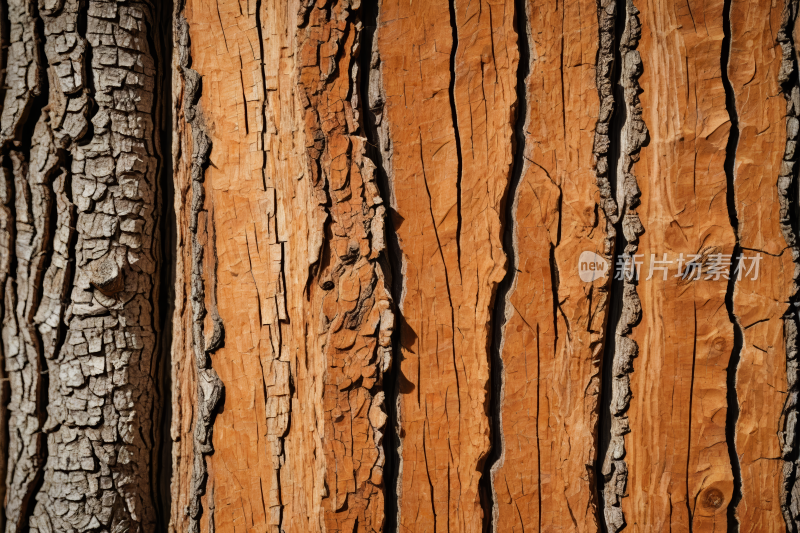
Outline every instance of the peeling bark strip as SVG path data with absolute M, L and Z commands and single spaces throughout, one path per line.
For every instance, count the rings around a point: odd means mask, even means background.
M 782 169 L 788 130 L 792 121 L 786 119 L 786 99 L 774 97 L 782 93 L 780 82 L 783 59 L 778 39 L 785 10 L 784 4 L 757 0 L 731 0 L 731 54 L 728 66 L 728 74 L 734 94 L 740 133 L 734 166 L 734 189 L 739 241 L 745 257 L 760 254 L 758 279 L 747 276 L 737 282 L 733 300 L 733 311 L 743 330 L 744 340 L 736 383 L 740 412 L 736 428 L 736 450 L 740 459 L 742 482 L 742 498 L 736 509 L 741 531 L 779 531 L 786 527 L 781 507 L 784 476 L 781 445 L 778 434 L 784 429 L 781 420 L 784 407 L 787 403 L 787 344 L 784 317 L 794 292 L 793 280 L 795 267 L 791 250 L 781 233 L 781 207 L 780 176 L 788 174 Z
M 787 396 L 781 418 L 781 430 L 778 435 L 784 462 L 781 507 L 788 532 L 796 533 L 800 527 L 800 481 L 797 476 L 800 465 L 800 447 L 798 443 L 798 412 L 800 408 L 800 380 L 798 376 L 798 352 L 800 348 L 798 336 L 798 297 L 797 286 L 799 274 L 800 248 L 798 244 L 798 186 L 796 162 L 797 158 L 796 146 L 800 121 L 800 84 L 795 32 L 799 5 L 797 0 L 786 0 L 782 14 L 781 25 L 777 38 L 782 50 L 782 62 L 778 78 L 786 103 L 786 141 L 780 175 L 777 182 L 780 207 L 780 228 L 794 262 L 793 284 L 791 288 L 790 304 L 783 317 L 786 354 Z
M 721 266 L 733 255 L 735 238 L 730 224 L 726 201 L 725 150 L 731 123 L 725 107 L 725 92 L 719 72 L 723 36 L 723 1 L 701 2 L 690 0 L 687 6 L 661 0 L 641 4 L 641 39 L 636 50 L 641 54 L 641 109 L 651 139 L 641 150 L 636 175 L 641 194 L 637 212 L 646 231 L 639 236 L 637 252 L 644 261 L 638 291 L 642 320 L 629 337 L 639 346 L 635 369 L 630 375 L 629 433 L 625 438 L 628 497 L 622 501 L 623 516 L 630 527 L 663 531 L 727 531 L 727 507 L 733 495 L 733 480 L 725 433 L 727 409 L 727 369 L 734 342 L 732 325 L 725 306 L 728 276 L 715 274 L 714 265 L 719 256 Z M 660 266 L 667 266 L 666 272 L 652 268 Z M 677 24 L 675 32 L 664 30 Z
M 326 368 L 323 391 L 325 472 L 323 497 L 324 523 L 327 532 L 380 531 L 384 523 L 383 480 L 384 455 L 382 441 L 386 418 L 381 378 L 391 363 L 391 336 L 394 325 L 392 304 L 382 267 L 377 261 L 385 247 L 384 230 L 385 208 L 375 181 L 375 164 L 365 156 L 358 71 L 361 36 L 358 1 L 301 2 L 299 29 L 298 97 L 304 110 L 307 164 L 313 190 L 309 218 L 310 299 L 322 310 L 317 328 Z
M 192 198 L 189 224 L 192 260 L 190 281 L 191 289 L 192 324 L 191 331 L 197 380 L 193 450 L 194 459 L 187 511 L 189 518 L 188 530 L 192 533 L 200 531 L 199 518 L 202 511 L 200 499 L 206 492 L 207 466 L 205 456 L 213 453 L 213 419 L 224 390 L 223 384 L 215 370 L 210 367 L 208 354 L 219 348 L 223 340 L 224 331 L 215 306 L 212 310 L 213 330 L 207 340 L 205 333 L 205 320 L 208 314 L 206 307 L 206 279 L 212 280 L 215 273 L 204 268 L 208 228 L 199 228 L 201 214 L 205 225 L 208 221 L 208 213 L 204 209 L 205 194 L 204 173 L 211 147 L 203 119 L 202 112 L 197 106 L 201 86 L 200 75 L 189 66 L 191 61 L 188 24 L 179 14 L 176 21 L 179 48 L 178 53 L 184 84 L 184 118 L 192 127 L 192 158 L 190 170 L 192 185 Z
M 585 283 L 578 276 L 581 252 L 593 252 L 613 264 L 613 217 L 616 211 L 608 181 L 609 124 L 614 103 L 611 88 L 614 3 L 609 1 L 604 8 L 591 1 L 528 2 L 525 27 L 534 53 L 525 87 L 528 106 L 525 129 L 525 154 L 519 193 L 514 200 L 515 248 L 518 259 L 514 284 L 508 297 L 510 309 L 503 342 L 504 381 L 501 399 L 503 454 L 493 472 L 496 531 L 570 529 L 598 532 L 596 483 L 591 465 L 595 461 L 599 402 L 600 369 L 605 331 L 610 275 Z M 568 125 L 597 122 L 596 128 L 576 129 Z M 599 9 L 601 17 L 587 17 L 580 14 Z M 600 39 L 602 26 L 612 39 Z M 563 446 L 565 441 L 584 443 L 580 446 Z M 597 54 L 602 43 L 608 46 L 604 53 Z
M 391 166 L 386 166 L 395 200 L 393 221 L 403 254 L 404 280 L 402 303 L 405 321 L 400 333 L 398 420 L 402 440 L 399 491 L 399 529 L 406 531 L 481 531 L 484 518 L 478 489 L 484 462 L 489 450 L 489 423 L 486 417 L 491 313 L 496 287 L 506 272 L 500 216 L 511 171 L 513 122 L 516 99 L 517 37 L 513 28 L 514 8 L 512 1 L 439 1 L 418 3 L 382 1 L 377 36 L 385 101 L 381 118 L 382 150 L 391 149 Z
M 634 256 L 638 251 L 639 238 L 645 231 L 638 213 L 640 189 L 633 171 L 634 163 L 639 162 L 639 152 L 647 137 L 647 129 L 642 117 L 642 109 L 639 98 L 640 89 L 638 79 L 642 73 L 642 61 L 637 48 L 641 34 L 639 11 L 631 0 L 625 0 L 625 26 L 620 42 L 621 73 L 620 82 L 624 92 L 625 120 L 622 128 L 620 142 L 620 157 L 618 162 L 616 200 L 618 207 L 617 220 L 621 221 L 623 234 L 626 244 L 621 255 L 626 264 L 623 280 L 622 308 L 614 339 L 613 377 L 610 406 L 611 420 L 611 439 L 602 469 L 605 478 L 604 493 L 604 517 L 608 531 L 615 533 L 625 526 L 626 522 L 621 499 L 628 495 L 628 464 L 626 460 L 625 436 L 630 430 L 628 411 L 631 399 L 631 375 L 633 371 L 633 359 L 638 356 L 639 346 L 632 334 L 633 328 L 641 321 L 642 311 L 635 273 Z

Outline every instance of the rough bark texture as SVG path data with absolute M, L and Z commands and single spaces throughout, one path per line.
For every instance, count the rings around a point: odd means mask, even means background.
M 800 218 L 796 145 L 800 127 L 798 0 L 687 0 L 281 0 L 0 0 L 0 308 L 2 328 L 0 387 L 0 526 L 8 533 L 168 531 L 199 533 L 622 531 L 800 531 L 799 332 Z
M 161 172 L 155 101 L 157 67 L 152 32 L 156 16 L 150 3 L 63 0 L 41 2 L 9 1 L 7 15 L 10 21 L 7 85 L 2 109 L 3 211 L 3 348 L 5 367 L 10 379 L 8 470 L 6 477 L 6 531 L 150 530 L 157 522 L 151 485 L 158 405 L 156 399 L 159 262 Z

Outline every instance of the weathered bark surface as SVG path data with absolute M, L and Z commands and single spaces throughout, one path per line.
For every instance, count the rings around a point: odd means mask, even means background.
M 0 386 L 0 525 L 6 532 L 151 531 L 228 532 L 641 531 L 799 531 L 800 525 L 798 278 L 800 219 L 796 157 L 800 105 L 797 0 L 691 0 L 683 5 L 657 0 L 191 0 L 0 0 L 0 103 L 0 272 L 2 331 Z M 163 43 L 171 37 L 173 57 L 165 61 Z M 166 15 L 172 35 L 159 35 Z
M 144 2 L 66 1 L 41 2 L 9 1 L 7 15 L 11 22 L 7 83 L 1 119 L 3 160 L 3 258 L 0 267 L 4 287 L 3 328 L 4 364 L 10 380 L 8 464 L 5 487 L 6 531 L 74 531 L 154 528 L 156 519 L 152 482 L 159 406 L 156 397 L 160 241 L 159 237 L 161 180 L 156 94 L 158 74 L 152 29 L 156 21 L 153 6 Z
M 398 426 L 401 433 L 398 485 L 398 525 L 401 531 L 481 531 L 484 515 L 478 488 L 489 447 L 488 399 L 490 324 L 496 289 L 505 272 L 506 260 L 501 241 L 501 218 L 512 162 L 512 123 L 516 101 L 517 37 L 513 28 L 514 8 L 512 1 L 448 2 L 441 0 L 419 4 L 390 0 L 381 2 L 377 38 L 383 94 L 382 130 L 391 166 L 387 171 L 392 191 L 393 220 L 402 253 L 402 316 L 398 377 Z
M 725 432 L 727 408 L 727 368 L 734 346 L 733 328 L 725 303 L 728 286 L 727 265 L 734 252 L 734 238 L 726 202 L 727 184 L 725 157 L 731 123 L 725 104 L 725 91 L 720 73 L 723 37 L 723 3 L 719 1 L 679 5 L 669 2 L 634 2 L 640 11 L 641 39 L 637 48 L 641 57 L 640 100 L 650 137 L 634 169 L 641 194 L 637 210 L 645 231 L 639 238 L 638 252 L 645 259 L 638 287 L 642 318 L 631 335 L 640 347 L 630 375 L 632 398 L 628 415 L 630 432 L 626 439 L 629 497 L 621 503 L 626 523 L 635 530 L 710 531 L 727 530 L 727 508 L 734 490 Z

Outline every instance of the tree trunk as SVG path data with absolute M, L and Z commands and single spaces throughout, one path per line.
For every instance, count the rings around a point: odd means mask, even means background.
M 637 1 L 633 0 L 1 0 L 0 275 L 2 324 L 0 401 L 0 523 L 7 533 L 186 531 L 193 533 L 644 531 L 800 532 L 800 462 L 798 348 L 800 192 L 795 165 L 800 119 L 798 0 Z

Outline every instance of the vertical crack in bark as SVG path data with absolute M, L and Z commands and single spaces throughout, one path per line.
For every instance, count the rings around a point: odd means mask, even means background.
M 361 85 L 364 130 L 367 140 L 367 154 L 376 164 L 376 181 L 382 198 L 386 199 L 390 213 L 396 212 L 397 204 L 392 185 L 392 157 L 391 138 L 388 121 L 384 116 L 385 95 L 383 90 L 382 67 L 378 46 L 377 34 L 379 30 L 380 10 L 380 0 L 370 0 L 364 4 L 362 48 L 365 52 L 360 57 Z M 399 517 L 399 485 L 401 465 L 401 443 L 399 433 L 399 412 L 398 395 L 399 363 L 393 360 L 384 374 L 384 387 L 387 411 L 386 434 L 384 438 L 384 453 L 387 461 L 384 468 L 385 514 L 384 532 L 391 533 L 398 531 Z M 393 219 L 390 214 L 386 230 L 386 252 L 381 262 L 388 278 L 387 283 L 390 288 L 392 300 L 398 305 L 402 305 L 405 286 L 403 256 Z M 392 353 L 400 354 L 400 328 L 392 332 Z
M 787 529 L 791 533 L 797 533 L 800 522 L 800 481 L 797 476 L 800 463 L 800 448 L 798 444 L 798 411 L 800 407 L 800 380 L 798 376 L 798 313 L 800 305 L 798 298 L 797 284 L 800 273 L 800 249 L 797 242 L 799 217 L 798 208 L 798 190 L 797 146 L 800 111 L 800 85 L 796 47 L 793 34 L 798 10 L 798 0 L 785 0 L 780 29 L 776 38 L 782 49 L 782 63 L 778 78 L 786 103 L 786 142 L 780 176 L 777 181 L 780 207 L 780 226 L 782 234 L 791 253 L 794 265 L 792 293 L 784 317 L 784 334 L 786 346 L 786 365 L 788 393 L 781 417 L 781 429 L 778 435 L 783 459 L 783 484 L 780 503 Z
M 627 412 L 631 400 L 630 375 L 633 370 L 633 360 L 638 354 L 638 345 L 630 336 L 632 329 L 641 320 L 641 304 L 637 293 L 638 271 L 633 257 L 638 248 L 638 238 L 645 232 L 636 210 L 640 193 L 632 167 L 639 158 L 639 150 L 647 140 L 647 129 L 644 123 L 638 95 L 640 91 L 638 79 L 642 72 L 641 57 L 636 49 L 641 33 L 638 11 L 631 0 L 627 0 L 625 7 L 625 27 L 620 40 L 620 84 L 624 91 L 623 95 L 626 114 L 620 137 L 620 157 L 616 176 L 622 181 L 617 183 L 616 198 L 619 208 L 616 221 L 620 223 L 626 245 L 621 257 L 625 265 L 623 276 L 622 299 L 619 321 L 615 329 L 610 406 L 611 422 L 611 435 L 602 470 L 605 480 L 603 497 L 605 525 L 609 532 L 615 533 L 626 526 L 620 500 L 627 495 L 627 465 L 625 461 L 624 435 L 630 431 L 628 423 Z
M 492 327 L 490 351 L 490 378 L 489 411 L 491 423 L 491 445 L 481 482 L 484 499 L 484 516 L 488 524 L 488 531 L 496 532 L 499 512 L 495 487 L 495 476 L 503 460 L 505 444 L 502 428 L 502 407 L 505 378 L 504 366 L 502 358 L 505 326 L 513 310 L 509 299 L 517 278 L 518 264 L 516 225 L 516 213 L 518 201 L 518 191 L 527 163 L 525 158 L 526 142 L 526 127 L 528 123 L 527 80 L 531 70 L 530 35 L 531 30 L 527 10 L 527 0 L 514 0 L 515 20 L 520 58 L 517 74 L 515 121 L 512 138 L 514 145 L 513 164 L 501 220 L 503 231 L 503 248 L 508 260 L 508 269 L 504 278 L 498 285 L 492 319 Z M 541 489 L 538 496 L 541 509 Z
M 4 165 L 4 157 L 0 156 L 0 326 L 6 313 L 3 296 L 12 263 L 11 247 L 13 242 L 13 231 L 14 217 L 12 208 L 9 204 L 13 193 L 13 184 Z M 0 340 L 0 450 L 4 451 L 0 456 L 0 503 L 0 531 L 5 531 L 6 513 L 7 476 L 9 441 L 9 417 L 8 406 L 10 398 L 10 390 L 9 379 L 5 364 L 6 353 L 4 345 Z M 0 103 L 4 102 L 6 91 L 6 73 L 9 45 L 9 31 L 10 21 L 7 0 L 0 0 Z
M 619 44 L 627 13 L 617 5 L 625 0 L 597 0 L 599 37 L 596 76 L 596 83 L 600 104 L 599 116 L 595 128 L 595 137 L 593 150 L 595 158 L 595 172 L 601 197 L 601 206 L 606 216 L 606 239 L 604 245 L 604 256 L 612 259 L 610 270 L 612 274 L 608 297 L 609 307 L 606 320 L 606 337 L 603 353 L 598 430 L 598 454 L 595 466 L 598 498 L 598 522 L 603 530 L 607 530 L 605 516 L 605 479 L 603 467 L 611 440 L 612 428 L 611 406 L 616 329 L 620 318 L 622 303 L 622 279 L 612 275 L 617 261 L 617 235 L 622 231 L 616 201 L 617 173 L 620 154 L 620 143 L 622 128 L 625 121 L 625 106 L 618 106 L 617 100 L 623 101 L 620 83 L 620 51 Z
M 733 478 L 733 494 L 727 509 L 728 532 L 736 532 L 740 529 L 737 515 L 737 507 L 742 497 L 742 481 L 741 468 L 736 449 L 736 427 L 740 411 L 736 387 L 737 373 L 743 345 L 743 333 L 741 325 L 734 312 L 733 296 L 735 289 L 735 276 L 731 275 L 728 282 L 725 301 L 729 317 L 734 329 L 734 342 L 727 370 L 727 409 L 725 430 L 727 445 Z M 724 35 L 721 49 L 720 66 L 722 81 L 726 97 L 726 107 L 731 123 L 727 146 L 724 167 L 727 181 L 726 196 L 729 218 L 736 240 L 732 255 L 736 260 L 742 253 L 740 241 L 734 183 L 734 166 L 739 137 L 738 116 L 736 108 L 735 95 L 728 74 L 728 67 L 731 55 L 731 46 L 732 34 L 730 17 L 732 0 L 724 0 L 723 11 L 723 27 Z
M 152 482 L 155 500 L 157 504 L 157 532 L 166 532 L 169 528 L 172 499 L 171 483 L 173 474 L 173 441 L 169 432 L 174 419 L 172 391 L 173 387 L 172 374 L 173 356 L 171 348 L 175 337 L 173 331 L 176 308 L 175 280 L 179 261 L 175 253 L 178 245 L 176 241 L 177 225 L 174 203 L 173 160 L 172 147 L 174 128 L 166 125 L 174 125 L 172 98 L 174 71 L 172 30 L 174 5 L 172 0 L 162 0 L 155 11 L 157 23 L 148 32 L 151 44 L 158 53 L 156 94 L 169 95 L 156 101 L 157 116 L 163 125 L 157 146 L 160 172 L 159 181 L 163 188 L 157 207 L 161 237 L 159 262 L 163 265 L 159 281 L 160 287 L 158 305 L 160 319 L 161 337 L 158 350 L 159 357 L 158 372 L 158 398 L 160 403 L 154 407 L 159 423 L 157 444 L 153 454 L 153 462 L 159 466 L 154 469 Z
M 319 311 L 319 321 L 315 327 L 325 367 L 323 396 L 324 424 L 323 452 L 325 461 L 322 504 L 326 531 L 369 531 L 383 528 L 383 489 L 385 408 L 384 375 L 391 365 L 394 322 L 392 301 L 382 263 L 386 240 L 384 226 L 386 208 L 376 181 L 376 166 L 366 153 L 367 145 L 360 110 L 358 58 L 362 50 L 361 6 L 351 6 L 350 1 L 335 0 L 327 2 L 302 2 L 299 15 L 298 44 L 299 55 L 298 92 L 303 115 L 306 140 L 306 161 L 313 193 L 309 214 L 309 271 L 308 298 Z
M 200 227 L 201 212 L 206 211 L 204 177 L 205 169 L 209 163 L 211 144 L 199 103 L 202 80 L 201 76 L 191 68 L 191 53 L 188 23 L 183 16 L 183 2 L 179 2 L 176 10 L 175 29 L 179 51 L 179 63 L 184 83 L 184 119 L 191 125 L 192 137 L 191 175 L 192 185 L 192 198 L 189 227 L 192 253 L 191 277 L 192 335 L 197 377 L 197 404 L 193 439 L 194 457 L 190 493 L 190 503 L 187 509 L 190 533 L 200 532 L 199 520 L 202 514 L 201 498 L 206 492 L 207 471 L 206 456 L 213 453 L 213 425 L 215 414 L 223 398 L 224 386 L 217 373 L 211 366 L 209 354 L 223 345 L 224 329 L 216 309 L 212 309 L 213 331 L 207 340 L 204 325 L 207 313 L 205 280 L 215 277 L 216 272 L 205 272 L 204 256 L 207 252 L 203 236 L 209 235 L 209 216 L 203 216 L 203 222 L 207 227 Z M 213 512 L 209 511 L 209 529 L 213 529 Z
M 462 151 L 455 96 L 456 74 L 456 64 L 459 45 L 458 34 L 458 28 L 456 14 L 455 0 L 448 0 L 448 4 L 450 15 L 450 22 L 452 34 L 452 42 L 450 56 L 450 81 L 448 89 L 455 141 L 457 160 L 456 197 L 457 215 L 456 240 L 457 253 L 459 268 L 459 279 L 461 275 L 461 239 L 462 217 L 462 203 L 461 190 L 463 170 L 463 162 Z M 454 345 L 454 358 L 456 351 Z M 422 145 L 421 139 L 419 144 Z

